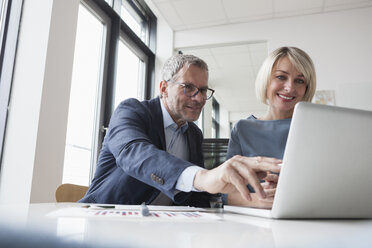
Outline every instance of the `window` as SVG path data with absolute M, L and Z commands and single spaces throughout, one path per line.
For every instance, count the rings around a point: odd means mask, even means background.
M 71 183 L 83 185 L 89 185 L 94 173 L 100 148 L 113 111 L 122 100 L 132 97 L 142 100 L 151 98 L 154 78 L 155 50 L 156 18 L 142 0 L 125 1 L 115 0 L 82 0 L 80 4 L 77 29 L 73 70 L 73 76 L 71 84 L 70 102 L 66 140 L 63 183 Z
M 119 42 L 116 51 L 117 61 L 114 67 L 115 71 L 111 73 L 116 76 L 111 81 L 112 85 L 106 85 L 113 96 L 106 95 L 106 105 L 104 121 L 104 130 L 108 127 L 109 120 L 113 111 L 120 102 L 128 98 L 135 98 L 142 100 L 151 98 L 153 89 L 154 74 L 155 54 L 156 18 L 143 0 L 128 1 L 128 0 L 114 1 L 113 9 L 120 9 L 120 30 L 118 33 Z M 115 4 L 120 1 L 119 8 Z
M 5 0 L 1 0 L 0 3 L 0 23 L 1 37 L 3 37 L 3 25 L 4 21 L 3 21 L 5 17 L 5 6 L 6 2 Z
M 212 138 L 219 138 L 220 124 L 219 125 L 220 120 L 219 115 L 219 104 L 215 98 L 213 96 L 212 101 Z
M 1 163 L 2 153 L 4 137 L 6 125 L 8 110 L 9 99 L 11 88 L 12 79 L 13 73 L 13 69 L 15 60 L 17 43 L 18 37 L 19 26 L 21 17 L 22 7 L 23 1 L 16 1 L 0 0 L 0 165 Z
M 144 43 L 148 44 L 148 25 L 145 16 L 141 13 L 143 13 L 141 7 L 137 5 L 136 6 L 134 2 L 124 0 L 122 1 L 121 12 L 121 16 L 123 20 L 130 28 Z
M 112 7 L 113 4 L 113 0 L 105 0 L 105 2 L 106 2 Z
M 105 25 L 91 12 L 82 4 L 80 4 L 76 38 L 72 80 L 71 84 L 68 123 L 66 138 L 64 165 L 63 183 L 70 182 L 81 185 L 89 185 L 90 167 L 96 162 L 92 154 L 94 147 L 94 141 L 96 137 L 95 113 L 97 112 L 98 93 L 101 79 L 102 72 L 101 68 L 102 62 L 102 52 L 103 45 L 102 43 L 105 29 Z
M 144 100 L 145 72 L 146 71 L 147 57 L 143 55 L 137 54 L 135 50 L 122 38 L 119 43 L 118 60 L 115 87 L 115 105 L 115 109 L 121 101 L 128 98 L 136 98 L 140 100 Z

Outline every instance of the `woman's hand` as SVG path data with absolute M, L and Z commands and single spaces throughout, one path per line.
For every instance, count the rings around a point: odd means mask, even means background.
M 219 166 L 211 170 L 202 170 L 198 171 L 194 179 L 194 188 L 211 193 L 227 193 L 229 194 L 236 191 L 240 193 L 240 197 L 248 201 L 252 200 L 250 195 L 251 195 L 246 185 L 249 184 L 253 187 L 256 193 L 256 197 L 262 199 L 266 198 L 267 196 L 265 191 L 260 183 L 261 179 L 269 181 L 267 182 L 275 181 L 275 176 L 274 178 L 270 176 L 271 172 L 279 173 L 281 168 L 277 165 L 283 161 L 274 158 L 262 157 L 247 157 L 236 155 Z M 270 191 L 268 191 L 269 195 Z
M 278 180 L 278 175 L 270 173 L 264 178 L 265 182 L 261 183 L 261 187 L 262 187 L 267 197 L 263 199 L 258 196 L 257 193 L 251 193 L 251 197 L 252 199 L 253 200 L 249 201 L 245 199 L 241 196 L 240 192 L 236 191 L 228 194 L 228 205 L 244 206 L 251 207 L 269 209 L 271 209 L 273 204 L 274 198 L 276 192 L 276 188 Z

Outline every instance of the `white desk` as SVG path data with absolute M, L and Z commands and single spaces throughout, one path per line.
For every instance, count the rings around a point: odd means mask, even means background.
M 143 217 L 128 219 L 98 217 L 46 217 L 46 214 L 57 209 L 79 205 L 71 203 L 47 203 L 43 204 L 32 204 L 28 206 L 16 205 L 0 205 L 0 219 L 2 223 L 13 223 L 45 231 L 66 239 L 88 242 L 96 242 L 100 244 L 123 244 L 141 247 L 177 247 L 181 248 L 196 247 L 296 247 L 372 247 L 372 220 L 273 220 L 227 213 L 216 214 L 222 219 L 216 220 L 182 220 L 172 221 Z

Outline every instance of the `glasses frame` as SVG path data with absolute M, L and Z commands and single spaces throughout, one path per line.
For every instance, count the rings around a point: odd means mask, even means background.
M 173 82 L 179 85 L 183 86 L 184 90 L 184 94 L 189 97 L 195 97 L 199 92 L 202 92 L 200 91 L 205 89 L 201 89 L 190 83 L 177 82 Z M 194 93 L 194 94 L 190 96 L 186 94 L 186 86 L 192 86 L 198 90 Z M 211 99 L 215 91 L 215 90 L 212 89 L 208 87 L 206 92 L 208 92 L 208 90 L 212 92 L 210 96 L 209 97 L 205 97 L 201 94 L 204 100 L 208 100 Z

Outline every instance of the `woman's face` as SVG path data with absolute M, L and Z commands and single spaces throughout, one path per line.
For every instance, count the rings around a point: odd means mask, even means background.
M 307 88 L 305 80 L 304 75 L 295 68 L 287 57 L 282 57 L 276 64 L 273 69 L 271 76 L 270 81 L 267 88 L 267 95 L 269 103 L 271 110 L 278 114 L 282 114 L 287 116 L 288 118 L 292 116 L 295 104 L 303 99 Z

